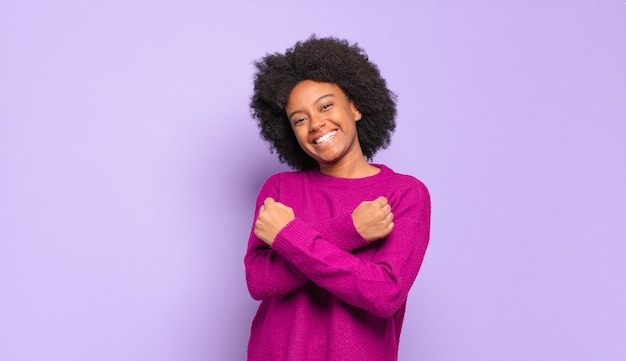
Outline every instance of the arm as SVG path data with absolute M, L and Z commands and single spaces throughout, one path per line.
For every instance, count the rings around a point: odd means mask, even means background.
M 255 234 L 253 225 L 249 238 L 247 251 L 244 260 L 247 287 L 252 297 L 257 300 L 282 296 L 287 294 L 297 289 L 309 281 L 308 277 L 302 274 L 298 269 L 288 262 L 279 254 L 273 250 Z M 263 186 L 257 198 L 254 219 L 258 219 L 260 209 L 267 197 L 279 197 L 278 188 L 276 178 L 270 178 Z
M 372 201 L 363 201 L 350 213 L 341 214 L 323 222 L 316 224 L 310 224 L 314 229 L 318 230 L 322 237 L 346 252 L 352 252 L 373 242 L 384 238 L 391 232 L 394 226 L 393 221 L 394 217 L 387 199 L 381 196 Z
M 378 243 L 371 259 L 360 258 L 344 251 L 326 239 L 316 230 L 297 218 L 286 225 L 278 234 L 272 246 L 274 250 L 299 269 L 301 273 L 320 286 L 328 290 L 349 304 L 364 309 L 377 317 L 389 317 L 399 309 L 406 300 L 409 290 L 417 275 L 429 240 L 430 216 L 430 199 L 426 189 L 420 182 L 417 188 L 402 197 L 401 204 L 393 205 L 396 211 L 395 227 L 387 238 Z
M 252 297 L 257 300 L 285 295 L 293 291 L 309 281 L 308 277 L 304 275 L 295 267 L 267 245 L 256 232 L 260 211 L 269 198 L 274 206 L 279 203 L 274 202 L 272 196 L 278 197 L 277 187 L 273 186 L 274 182 L 269 180 L 263 187 L 257 198 L 255 216 L 255 226 L 250 235 L 248 249 L 244 261 L 246 268 L 246 278 L 249 291 Z M 393 215 L 385 197 L 381 197 L 373 201 L 362 202 L 351 214 L 347 213 L 332 218 L 314 226 L 328 240 L 345 252 L 351 252 L 387 235 L 393 227 Z M 279 206 L 277 210 L 288 210 L 292 214 L 276 228 L 272 230 L 272 242 L 280 229 L 294 218 L 292 208 Z
M 282 296 L 287 294 L 297 289 L 310 280 L 294 266 L 288 262 L 279 254 L 271 249 L 251 232 L 247 254 L 244 259 L 246 271 L 246 280 L 249 292 L 254 299 L 259 300 Z
M 371 243 L 363 237 L 357 230 L 354 224 L 354 221 L 350 213 L 343 213 L 320 223 L 311 224 L 311 227 L 317 230 L 327 241 L 332 243 L 342 250 L 348 252 L 352 252 Z

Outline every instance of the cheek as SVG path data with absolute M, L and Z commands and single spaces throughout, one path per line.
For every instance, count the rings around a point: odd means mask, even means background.
M 305 131 L 303 131 L 301 127 L 299 128 L 292 128 L 293 131 L 296 138 L 298 142 L 301 146 L 306 143 L 307 135 Z

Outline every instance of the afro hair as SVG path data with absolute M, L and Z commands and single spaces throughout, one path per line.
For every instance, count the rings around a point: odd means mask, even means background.
M 278 155 L 280 161 L 297 170 L 305 170 L 317 167 L 317 162 L 302 150 L 287 119 L 285 108 L 291 91 L 300 81 L 310 80 L 335 84 L 342 90 L 363 116 L 357 124 L 358 137 L 364 156 L 370 161 L 379 149 L 388 147 L 391 135 L 395 129 L 396 105 L 396 95 L 389 90 L 376 65 L 369 60 L 364 50 L 356 44 L 351 45 L 345 40 L 334 38 L 317 38 L 313 35 L 305 41 L 297 42 L 294 47 L 286 50 L 284 54 L 269 54 L 255 62 L 256 70 L 253 93 L 250 104 L 252 116 L 257 120 L 261 137 L 270 144 L 270 150 Z

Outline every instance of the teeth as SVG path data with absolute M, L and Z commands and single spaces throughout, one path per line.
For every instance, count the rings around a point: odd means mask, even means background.
M 332 131 L 332 132 L 327 133 L 321 137 L 314 140 L 314 141 L 316 144 L 320 144 L 325 142 L 333 138 L 336 133 L 336 131 Z

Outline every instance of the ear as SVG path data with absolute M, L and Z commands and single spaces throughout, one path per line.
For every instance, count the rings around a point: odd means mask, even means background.
M 354 121 L 356 122 L 362 119 L 362 115 L 361 113 L 356 107 L 352 101 L 350 104 L 350 106 L 352 111 L 354 115 Z

